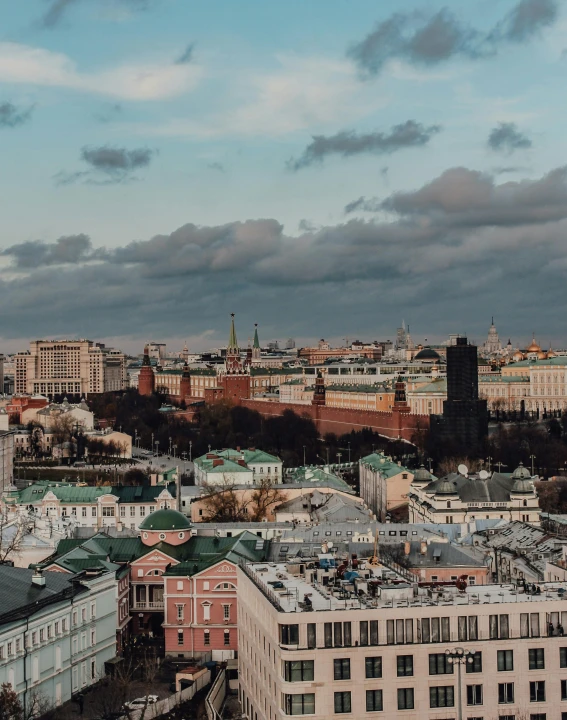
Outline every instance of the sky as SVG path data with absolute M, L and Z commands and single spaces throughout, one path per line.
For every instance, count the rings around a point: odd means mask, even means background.
M 285 0 L 212 0 L 206 3 L 177 0 L 0 0 L 0 352 L 22 350 L 30 339 L 42 337 L 90 337 L 134 351 L 150 339 L 199 351 L 227 341 L 230 312 L 235 312 L 239 339 L 244 346 L 258 322 L 261 340 L 295 338 L 297 342 L 389 339 L 404 318 L 416 342 L 437 342 L 458 331 L 482 342 L 493 315 L 502 340 L 525 345 L 534 333 L 543 346 L 566 347 L 567 193 L 566 85 L 567 75 L 567 9 L 565 0 L 380 0 Z

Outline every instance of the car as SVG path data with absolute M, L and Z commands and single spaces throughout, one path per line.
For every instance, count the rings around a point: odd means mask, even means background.
M 148 696 L 137 698 L 128 702 L 124 703 L 124 708 L 131 710 L 141 709 L 147 706 L 154 704 L 158 702 L 158 695 L 148 695 Z

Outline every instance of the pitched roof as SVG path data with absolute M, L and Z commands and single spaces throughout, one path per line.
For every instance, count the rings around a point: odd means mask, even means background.
M 410 473 L 413 477 L 413 473 L 404 466 L 399 465 L 390 458 L 380 453 L 373 453 L 360 459 L 360 462 L 367 465 L 380 472 L 381 475 L 387 479 L 403 472 Z
M 329 487 L 350 494 L 354 494 L 354 490 L 342 478 L 315 465 L 296 468 L 288 473 L 285 484 L 301 484 L 305 486 L 312 484 L 318 487 Z
M 422 543 L 418 542 L 411 542 L 408 558 L 411 567 L 483 567 L 484 563 L 450 542 L 429 542 L 425 544 L 425 554 L 421 554 Z
M 118 498 L 119 502 L 126 503 L 152 502 L 166 489 L 175 497 L 176 493 L 175 483 L 170 484 L 166 487 L 162 486 L 79 486 L 67 483 L 48 481 L 39 481 L 19 491 L 17 503 L 26 505 L 40 503 L 48 492 L 52 492 L 56 496 L 60 503 L 69 504 L 94 503 L 103 495 L 112 495 Z
M 70 597 L 75 592 L 81 592 L 86 589 L 74 588 L 73 580 L 69 575 L 56 572 L 44 572 L 45 586 L 41 587 L 33 584 L 31 579 L 35 572 L 34 570 L 0 565 L 0 625 L 22 617 L 29 617 L 46 604 L 59 602 L 66 597 Z
M 509 473 L 499 473 L 495 472 L 487 480 L 483 480 L 476 476 L 465 477 L 458 473 L 451 473 L 443 478 L 434 481 L 425 486 L 425 494 L 435 494 L 439 488 L 444 488 L 447 483 L 451 483 L 462 502 L 498 502 L 505 503 L 510 501 L 510 493 L 516 481 Z
M 246 531 L 234 537 L 228 538 L 195 536 L 186 544 L 187 552 L 183 561 L 176 565 L 169 568 L 164 575 L 194 575 L 223 560 L 228 560 L 236 564 L 243 560 L 260 562 L 267 557 L 269 542 L 258 537 Z

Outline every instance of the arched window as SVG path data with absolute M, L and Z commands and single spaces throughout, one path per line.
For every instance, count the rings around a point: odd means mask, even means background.
M 224 582 L 217 584 L 214 588 L 215 591 L 220 590 L 236 590 L 236 586 L 233 583 L 229 582 Z

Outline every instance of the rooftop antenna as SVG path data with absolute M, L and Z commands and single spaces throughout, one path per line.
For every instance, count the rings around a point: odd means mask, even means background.
M 459 474 L 467 478 L 469 470 L 466 464 L 459 464 L 458 469 L 457 467 Z

